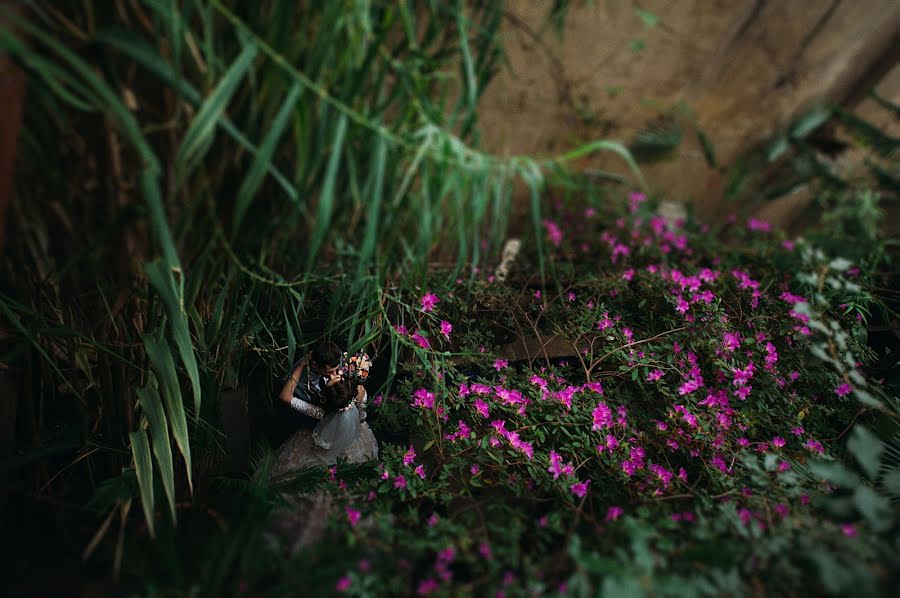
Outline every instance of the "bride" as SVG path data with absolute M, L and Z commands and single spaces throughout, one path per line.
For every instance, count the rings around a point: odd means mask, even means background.
M 329 377 L 324 386 L 324 393 L 325 401 L 323 407 L 324 415 L 316 426 L 313 433 L 313 441 L 316 447 L 330 454 L 339 455 L 343 453 L 357 437 L 362 419 L 356 396 L 356 390 L 354 382 L 350 377 L 346 377 L 339 373 L 335 373 Z

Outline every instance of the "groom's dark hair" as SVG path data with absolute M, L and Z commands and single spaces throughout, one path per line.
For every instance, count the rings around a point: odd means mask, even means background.
M 323 341 L 314 347 L 312 354 L 312 361 L 319 367 L 325 367 L 330 368 L 340 366 L 341 354 L 340 350 L 336 344 L 330 341 Z

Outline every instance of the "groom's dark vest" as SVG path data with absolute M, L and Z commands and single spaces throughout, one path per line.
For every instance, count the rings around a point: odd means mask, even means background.
M 310 364 L 307 363 L 300 375 L 299 380 L 294 390 L 293 396 L 310 403 L 320 406 L 324 404 L 325 400 L 322 390 L 323 386 L 320 384 L 318 389 L 314 382 L 319 376 L 311 372 Z M 290 372 L 296 371 L 297 366 L 306 358 L 302 358 L 292 365 Z

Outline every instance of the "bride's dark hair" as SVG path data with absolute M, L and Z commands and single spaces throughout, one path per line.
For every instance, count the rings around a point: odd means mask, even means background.
M 355 394 L 355 385 L 351 379 L 347 378 L 341 378 L 335 383 L 325 386 L 324 391 L 325 402 L 324 407 L 325 413 L 330 413 L 338 411 L 348 406 L 354 400 Z

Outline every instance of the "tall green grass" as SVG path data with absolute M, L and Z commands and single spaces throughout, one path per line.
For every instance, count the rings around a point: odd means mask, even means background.
M 367 344 L 378 350 L 387 321 L 380 296 L 386 285 L 421 286 L 432 267 L 443 264 L 449 281 L 492 259 L 504 237 L 513 186 L 518 179 L 529 188 L 534 235 L 541 235 L 541 195 L 547 173 L 564 178 L 568 163 L 592 151 L 611 151 L 621 156 L 643 182 L 629 153 L 617 142 L 597 141 L 554 159 L 491 156 L 477 149 L 477 105 L 499 64 L 502 3 L 422 1 L 247 2 L 146 0 L 141 2 L 28 3 L 20 15 L 5 13 L 9 28 L 0 30 L 0 45 L 27 70 L 29 87 L 10 251 L 3 265 L 7 291 L 0 298 L 5 318 L 15 324 L 7 361 L 36 383 L 24 396 L 27 426 L 38 445 L 48 431 L 36 412 L 78 399 L 80 444 L 101 449 L 85 456 L 68 476 L 84 467 L 102 478 L 133 467 L 149 529 L 153 532 L 158 481 L 173 521 L 178 495 L 192 490 L 192 445 L 216 417 L 218 390 L 245 384 L 249 366 L 278 371 L 317 335 L 309 322 L 320 321 L 351 350 Z M 126 514 L 131 500 L 123 494 L 116 504 Z M 47 482 L 36 472 L 33 487 Z

